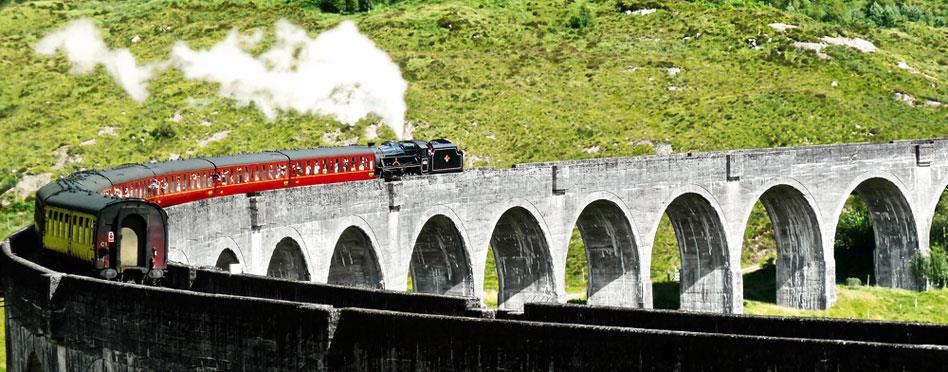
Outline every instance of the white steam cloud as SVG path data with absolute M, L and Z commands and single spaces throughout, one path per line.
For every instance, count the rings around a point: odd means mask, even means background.
M 134 101 L 143 102 L 149 95 L 146 85 L 147 81 L 152 77 L 155 67 L 151 65 L 139 67 L 133 55 L 126 49 L 111 50 L 105 43 L 93 22 L 87 19 L 81 19 L 71 23 L 65 28 L 47 35 L 37 43 L 35 50 L 39 54 L 49 56 L 53 55 L 59 50 L 63 50 L 68 61 L 72 63 L 71 72 L 75 74 L 86 74 L 91 72 L 99 65 L 103 65 L 106 71 L 126 92 Z
M 147 82 L 159 67 L 170 66 L 180 70 L 187 79 L 220 84 L 220 95 L 235 100 L 242 105 L 252 104 L 271 120 L 280 114 L 291 112 L 332 117 L 350 125 L 370 114 L 378 115 L 400 138 L 404 132 L 404 117 L 406 109 L 404 95 L 407 85 L 398 67 L 387 54 L 359 32 L 354 23 L 347 21 L 311 39 L 305 30 L 285 20 L 278 21 L 275 26 L 276 41 L 270 49 L 256 56 L 248 52 L 263 38 L 263 32 L 258 30 L 250 34 L 242 34 L 235 29 L 223 40 L 205 50 L 193 50 L 180 40 L 172 49 L 170 61 L 138 68 L 133 56 L 126 49 L 110 50 L 91 21 L 82 19 L 42 39 L 35 49 L 41 54 L 52 55 L 62 48 L 76 73 L 88 73 L 101 63 L 116 81 L 137 102 L 148 97 Z

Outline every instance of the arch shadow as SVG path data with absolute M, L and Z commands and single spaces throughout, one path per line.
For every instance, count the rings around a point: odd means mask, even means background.
M 873 273 L 876 284 L 880 286 L 915 290 L 920 289 L 912 269 L 912 264 L 920 252 L 919 238 L 912 208 L 899 184 L 885 177 L 875 176 L 860 181 L 847 196 L 854 193 L 866 203 L 872 224 L 875 247 L 873 251 Z M 836 218 L 837 222 L 841 218 L 845 197 L 837 210 Z
M 819 219 L 811 200 L 799 188 L 786 184 L 777 184 L 766 189 L 758 199 L 764 207 L 774 229 L 777 254 L 775 277 L 775 300 L 778 305 L 803 309 L 822 309 L 826 307 L 826 298 L 824 291 L 826 284 L 826 266 Z
M 473 275 L 464 239 L 455 223 L 448 217 L 442 214 L 437 214 L 427 220 L 418 234 L 414 244 L 409 268 L 415 292 L 463 296 L 472 296 L 474 292 L 474 286 Z
M 31 352 L 28 358 L 26 366 L 23 370 L 27 372 L 41 372 L 45 371 L 41 362 L 37 356 L 36 352 Z
M 267 270 L 267 276 L 286 279 L 302 281 L 310 281 L 310 275 L 304 254 L 298 242 L 291 237 L 285 237 L 278 242 L 272 254 Z
M 370 239 L 363 230 L 356 226 L 350 226 L 343 231 L 334 248 L 329 268 L 328 283 L 354 287 L 383 289 L 384 285 L 378 260 Z
M 490 244 L 493 249 L 499 283 L 498 298 L 498 306 L 503 309 L 521 309 L 526 302 L 557 302 L 557 296 L 555 291 L 552 261 L 546 237 L 536 218 L 527 209 L 517 206 L 506 210 L 496 223 L 491 236 Z
M 708 198 L 695 192 L 681 193 L 667 205 L 665 211 L 671 222 L 677 240 L 681 262 L 681 270 L 679 290 L 681 310 L 715 312 L 733 312 L 732 298 L 735 294 L 732 284 L 731 271 L 728 264 L 727 239 L 722 218 L 717 209 L 711 203 Z
M 239 264 L 241 263 L 235 252 L 229 248 L 225 248 L 219 255 L 215 263 L 215 267 L 221 270 L 228 271 L 230 270 L 230 266 L 234 264 Z
M 584 244 L 588 269 L 587 292 L 587 303 L 597 305 L 631 306 L 636 307 L 643 307 L 640 286 L 640 263 L 637 246 L 634 239 L 634 233 L 630 222 L 621 208 L 612 200 L 598 199 L 586 205 L 575 221 Z

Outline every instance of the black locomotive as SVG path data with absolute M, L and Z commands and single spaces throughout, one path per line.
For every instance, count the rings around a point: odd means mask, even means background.
M 414 175 L 459 172 L 463 170 L 463 153 L 456 145 L 445 139 L 438 139 L 428 142 L 415 140 L 397 141 L 388 141 L 379 145 L 376 150 L 377 175 L 387 180 L 397 179 L 404 175 Z

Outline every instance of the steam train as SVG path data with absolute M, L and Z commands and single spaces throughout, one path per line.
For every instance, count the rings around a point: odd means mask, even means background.
M 228 195 L 252 193 L 276 189 L 381 178 L 389 181 L 408 175 L 459 172 L 463 170 L 463 153 L 450 141 L 441 139 L 430 141 L 389 141 L 376 146 L 356 146 L 278 151 L 214 157 L 206 157 L 147 164 L 131 164 L 108 170 L 78 172 L 44 186 L 36 194 L 35 225 L 46 251 L 84 262 L 103 278 L 137 281 L 158 280 L 164 276 L 167 265 L 168 240 L 166 207 L 203 199 Z

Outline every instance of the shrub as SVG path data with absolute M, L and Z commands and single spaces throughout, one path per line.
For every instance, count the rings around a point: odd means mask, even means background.
M 365 12 L 371 10 L 378 3 L 382 3 L 385 1 L 371 0 L 307 0 L 300 3 L 306 6 L 313 6 L 317 7 L 324 12 L 333 13 L 348 13 Z
M 570 27 L 576 29 L 580 29 L 584 28 L 588 26 L 592 23 L 593 19 L 593 15 L 589 8 L 584 3 L 580 3 L 579 6 L 574 9 L 568 23 Z
M 666 5 L 660 1 L 652 0 L 618 0 L 616 3 L 617 10 L 620 12 L 631 11 L 642 9 L 667 9 Z
M 862 283 L 861 279 L 857 278 L 849 277 L 851 278 L 846 278 L 845 282 L 847 286 L 860 286 L 863 284 Z
M 948 254 L 942 246 L 938 245 L 932 245 L 929 256 L 921 256 L 917 257 L 912 266 L 913 271 L 920 283 L 927 283 L 932 286 L 939 288 L 948 288 Z
M 154 127 L 149 131 L 149 135 L 156 140 L 170 139 L 175 137 L 176 133 L 174 129 L 170 124 L 166 122 L 162 122 Z
M 873 268 L 873 252 L 875 248 L 875 238 L 868 207 L 860 197 L 850 196 L 846 206 L 840 216 L 836 232 L 834 248 L 834 253 L 836 260 L 836 274 L 839 279 L 852 277 L 861 278 L 866 278 L 865 285 L 871 285 L 875 282 Z

